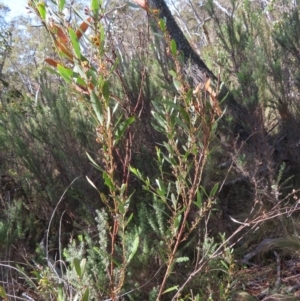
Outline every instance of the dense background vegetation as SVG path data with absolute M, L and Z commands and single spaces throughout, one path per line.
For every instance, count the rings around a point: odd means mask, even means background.
M 30 16 L 6 21 L 7 8 L 0 3 L 0 295 L 3 300 L 256 300 L 298 300 L 299 217 L 298 210 L 300 182 L 300 108 L 299 104 L 300 90 L 300 8 L 297 1 L 179 1 L 167 1 L 173 15 L 190 44 L 216 77 L 208 74 L 207 80 L 196 85 L 178 45 L 166 26 L 167 20 L 159 19 L 159 11 L 150 9 L 146 12 L 133 2 L 94 0 L 90 3 L 59 1 L 29 1 Z

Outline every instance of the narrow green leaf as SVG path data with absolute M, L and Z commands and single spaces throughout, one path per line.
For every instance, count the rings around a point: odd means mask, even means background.
M 182 214 L 177 214 L 177 216 L 176 216 L 174 221 L 174 225 L 175 235 L 177 232 L 178 228 L 179 228 L 182 217 Z
M 129 217 L 126 223 L 126 228 L 128 226 L 131 221 L 133 217 L 133 212 Z
M 92 0 L 91 7 L 91 8 L 93 12 L 93 13 L 97 13 L 99 9 L 99 0 Z
M 164 19 L 160 19 L 159 22 L 160 27 L 163 32 L 166 30 L 166 23 Z
M 109 99 L 109 85 L 107 81 L 104 81 L 102 89 L 102 92 L 103 96 L 107 102 Z
M 55 69 L 48 67 L 46 67 L 42 68 L 53 74 L 57 76 L 59 76 L 59 74 Z
M 181 85 L 181 84 L 178 80 L 173 78 L 173 83 L 177 91 L 180 91 Z
M 95 113 L 96 113 L 97 118 L 100 124 L 103 125 L 103 111 L 99 99 L 93 90 L 92 90 L 90 94 L 91 102 L 93 108 Z
M 105 181 L 105 185 L 108 186 L 111 191 L 114 191 L 115 189 L 115 188 L 112 181 L 106 172 L 104 172 L 103 175 L 103 177 Z
M 214 197 L 217 192 L 219 187 L 219 183 L 216 183 L 212 189 L 210 193 L 210 197 Z
M 99 76 L 95 69 L 91 66 L 87 72 L 85 73 L 87 78 L 91 81 L 91 82 L 95 87 L 97 84 L 98 76 Z M 85 60 L 85 59 L 81 54 L 81 60 Z
M 226 270 L 230 269 L 229 268 L 228 265 L 225 261 L 221 260 L 221 264 L 223 265 Z
M 58 7 L 58 8 L 61 13 L 64 8 L 65 4 L 65 0 L 59 0 Z
M 142 178 L 142 175 L 139 170 L 131 166 L 129 168 L 132 173 L 140 179 Z
M 5 290 L 1 285 L 0 288 L 0 297 L 1 297 L 6 301 L 8 301 L 8 298 L 6 294 Z
M 123 195 L 127 188 L 127 185 L 124 183 L 123 182 L 120 189 L 120 193 Z
M 101 171 L 103 171 L 103 170 L 94 160 L 88 153 L 87 151 L 86 154 L 88 158 L 91 162 L 93 166 L 97 169 Z
M 73 72 L 73 78 L 76 83 L 77 84 L 83 87 L 87 87 L 86 81 L 83 80 L 79 75 L 80 74 L 74 74 Z
M 178 263 L 185 262 L 189 261 L 189 257 L 183 256 L 185 257 L 179 257 L 175 259 L 177 260 L 174 260 Z
M 207 193 L 205 188 L 202 186 L 200 186 L 201 190 L 202 190 L 206 197 L 209 197 Z
M 136 253 L 139 245 L 139 236 L 137 235 L 134 240 L 131 247 L 130 255 L 129 255 L 127 263 L 129 263 L 132 259 Z
M 37 4 L 37 8 L 39 12 L 42 19 L 45 20 L 46 20 L 46 6 L 44 1 L 41 1 Z
M 175 56 L 177 55 L 177 47 L 176 43 L 174 39 L 171 40 L 171 46 L 170 44 L 171 48 L 171 51 L 174 57 Z
M 173 70 L 169 70 L 168 72 L 173 78 L 177 78 L 177 73 Z
M 73 69 L 72 77 L 73 81 L 82 86 L 85 87 L 87 86 L 86 81 L 87 81 L 86 78 L 87 78 L 86 75 L 81 68 L 77 64 Z
M 89 299 L 89 288 L 86 288 L 86 289 L 81 300 L 82 301 L 88 301 Z
M 126 212 L 125 205 L 122 200 L 118 199 L 117 198 L 118 208 L 118 209 L 121 214 L 122 215 L 124 216 Z
M 179 126 L 187 132 L 189 132 L 190 129 L 189 128 L 180 118 L 176 117 L 174 119 Z
M 189 115 L 186 111 L 185 109 L 180 106 L 179 108 L 181 115 L 182 118 L 190 128 L 191 125 Z
M 95 185 L 89 178 L 87 175 L 86 178 L 90 185 L 94 188 L 100 193 L 96 186 Z
M 80 263 L 81 273 L 81 279 L 83 276 L 85 271 L 86 265 L 86 258 L 83 258 Z
M 197 201 L 193 203 L 200 209 L 202 208 L 202 196 L 199 190 L 197 192 Z
M 159 114 L 155 112 L 152 112 L 153 116 L 159 125 L 160 125 L 164 130 L 166 126 L 166 122 L 165 118 L 164 118 Z
M 124 121 L 120 123 L 116 130 L 115 134 L 115 138 L 114 145 L 116 145 L 118 141 L 122 138 L 125 132 L 131 124 L 135 121 L 135 118 L 136 117 L 132 116 L 130 117 Z
M 182 110 L 181 106 L 176 103 L 177 99 L 174 99 L 174 101 L 170 101 L 166 100 L 163 102 L 164 104 L 165 105 L 169 108 L 167 109 L 171 109 L 171 108 L 177 111 L 179 111 L 181 107 Z
M 81 271 L 80 262 L 78 258 L 74 258 L 73 263 L 75 270 L 79 278 L 81 278 Z
M 105 37 L 105 31 L 103 26 L 101 26 L 100 29 L 100 44 L 103 45 L 104 45 Z
M 73 75 L 73 71 L 70 69 L 66 68 L 63 66 L 59 64 L 58 63 L 57 69 L 62 78 L 68 83 L 71 83 Z
M 61 287 L 58 287 L 58 294 L 57 301 L 65 301 L 64 295 L 63 291 Z
M 160 196 L 166 196 L 166 189 L 164 184 L 162 180 L 161 179 L 157 179 L 154 181 L 156 181 L 158 188 L 158 190 L 157 191 Z
M 79 44 L 77 36 L 73 29 L 70 26 L 69 28 L 69 33 L 73 47 L 73 49 L 77 58 L 80 59 L 81 57 L 80 44 Z
M 100 193 L 100 197 L 103 203 L 105 204 L 109 203 L 108 202 L 106 195 L 104 193 Z
M 177 285 L 175 286 L 174 286 L 170 288 L 169 288 L 162 293 L 164 294 L 178 289 L 178 285 Z
M 175 193 L 171 193 L 171 200 L 173 207 L 174 211 L 175 210 L 177 209 L 177 205 L 178 203 L 176 198 L 174 194 Z

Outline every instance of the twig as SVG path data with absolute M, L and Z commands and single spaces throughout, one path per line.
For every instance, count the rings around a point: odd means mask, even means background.
M 46 247 L 45 247 L 47 263 L 49 263 L 49 254 L 48 250 L 49 240 L 49 233 L 52 221 L 54 217 L 54 215 L 59 205 L 63 199 L 65 195 L 68 190 L 78 178 L 79 178 L 82 176 L 78 176 L 70 183 L 63 193 L 54 209 L 49 222 L 48 227 L 46 231 Z

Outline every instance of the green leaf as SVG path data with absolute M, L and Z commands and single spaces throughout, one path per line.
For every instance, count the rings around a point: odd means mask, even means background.
M 190 128 L 191 123 L 190 125 L 190 120 L 189 115 L 186 111 L 185 109 L 180 106 L 179 108 L 181 115 L 182 118 L 186 123 Z
M 197 201 L 193 203 L 200 209 L 202 208 L 202 196 L 200 191 L 198 189 L 197 192 Z
M 219 183 L 216 183 L 212 189 L 210 193 L 210 197 L 214 197 L 217 192 L 219 187 Z
M 85 72 L 86 76 L 91 82 L 95 87 L 97 84 L 98 76 L 99 76 L 95 70 L 94 70 L 92 66 L 87 70 L 89 71 Z M 81 54 L 81 60 L 85 60 L 85 59 Z
M 42 19 L 45 20 L 46 20 L 46 6 L 44 1 L 41 1 L 37 4 L 37 8 L 39 12 Z
M 173 78 L 173 83 L 178 92 L 180 92 L 181 84 L 179 80 L 178 82 L 178 80 Z
M 152 112 L 153 116 L 157 122 L 161 127 L 161 128 L 165 129 L 166 125 L 167 126 L 165 118 L 164 118 L 159 114 L 155 112 Z
M 82 279 L 85 269 L 86 265 L 86 260 L 84 257 L 80 262 L 78 258 L 74 258 L 73 262 L 75 270 L 79 278 Z
M 100 41 L 102 44 L 105 40 L 105 31 L 103 26 L 101 26 L 100 29 Z
M 177 117 L 174 118 L 176 119 L 174 119 L 179 126 L 187 132 L 189 132 L 190 129 L 189 128 L 185 123 L 183 123 L 181 119 Z
M 95 113 L 96 113 L 97 118 L 100 124 L 103 125 L 103 112 L 101 104 L 98 97 L 97 96 L 93 90 L 92 90 L 90 94 L 91 102 L 93 108 Z
M 174 57 L 175 56 L 177 55 L 177 48 L 176 43 L 174 39 L 171 40 L 171 46 L 170 44 L 171 48 L 171 51 Z
M 136 253 L 139 245 L 139 236 L 137 235 L 134 240 L 131 247 L 130 255 L 129 255 L 127 263 L 129 263 L 132 259 Z
M 83 258 L 80 263 L 81 273 L 81 279 L 83 276 L 85 271 L 86 265 L 86 258 Z
M 169 70 L 168 72 L 173 78 L 177 78 L 177 73 L 173 70 Z
M 228 265 L 225 261 L 221 260 L 221 264 L 223 265 L 226 270 L 230 269 L 229 268 Z
M 175 259 L 176 262 L 178 263 L 185 262 L 189 261 L 189 257 L 185 257 L 187 256 L 183 257 L 180 257 Z
M 118 141 L 122 138 L 125 132 L 131 124 L 135 121 L 135 118 L 136 117 L 132 116 L 130 117 L 124 121 L 120 123 L 116 130 L 115 134 L 115 138 L 114 145 L 116 145 Z
M 101 0 L 92 0 L 91 3 L 91 8 L 94 14 L 97 14 L 97 11 L 98 13 L 100 6 L 101 8 L 102 2 Z
M 160 196 L 166 196 L 166 189 L 164 184 L 162 180 L 160 178 L 155 180 L 157 184 L 158 188 L 157 191 Z
M 86 178 L 90 185 L 98 191 L 98 193 L 100 193 L 96 186 L 95 185 L 89 178 L 87 175 Z
M 103 170 L 94 160 L 86 151 L 86 154 L 88 158 L 91 162 L 94 167 L 100 171 L 104 171 Z
M 182 217 L 182 214 L 179 212 L 175 218 L 174 222 L 174 226 L 175 234 L 177 234 L 178 229 L 180 225 Z
M 178 209 L 177 208 L 178 202 L 174 194 L 175 193 L 171 193 L 171 200 L 173 207 L 174 210 Z
M 160 19 L 159 22 L 160 27 L 163 32 L 166 30 L 166 23 L 164 19 Z
M 89 288 L 86 288 L 86 289 L 81 300 L 82 301 L 88 301 L 89 299 Z
M 78 73 L 73 73 L 73 79 L 75 80 L 76 84 L 81 85 L 79 86 L 85 87 L 87 86 L 85 81 L 80 77 Z
M 73 76 L 73 71 L 70 69 L 66 68 L 63 66 L 59 64 L 58 63 L 57 69 L 62 78 L 68 83 L 71 83 Z
M 131 166 L 129 168 L 132 173 L 140 179 L 144 178 L 142 176 L 142 175 L 139 170 Z
M 70 26 L 69 29 L 69 33 L 73 47 L 76 57 L 79 59 L 81 58 L 81 54 L 80 47 L 77 36 L 73 29 Z
M 0 297 L 1 297 L 6 301 L 8 301 L 8 298 L 6 294 L 5 290 L 1 285 L 0 288 Z
M 75 270 L 79 278 L 81 278 L 81 269 L 80 262 L 78 258 L 74 258 L 73 263 Z
M 103 177 L 105 181 L 105 185 L 109 187 L 112 192 L 113 190 L 114 192 L 115 188 L 111 179 L 106 172 L 103 172 Z
M 119 200 L 117 200 L 118 202 L 118 209 L 121 214 L 121 215 L 125 215 L 126 212 L 125 207 L 123 202 Z
M 65 299 L 63 291 L 61 287 L 58 287 L 58 294 L 57 301 L 65 301 Z
M 107 102 L 109 99 L 109 85 L 107 81 L 104 81 L 102 88 L 102 92 L 103 96 Z
M 98 10 L 99 8 L 99 4 L 98 0 L 92 0 L 91 3 L 91 10 L 94 12 Z
M 100 196 L 101 200 L 104 204 L 108 204 L 108 201 L 106 195 L 104 193 L 100 193 Z
M 48 67 L 46 67 L 42 68 L 53 74 L 57 76 L 59 76 L 59 74 L 55 69 Z
M 61 13 L 64 8 L 65 4 L 65 0 L 59 0 L 58 7 L 58 8 Z
M 126 228 L 128 226 L 131 221 L 133 217 L 133 212 L 129 217 L 127 221 L 126 222 Z
M 178 285 L 177 285 L 175 286 L 174 286 L 170 288 L 169 288 L 162 293 L 164 294 L 178 289 Z
M 209 197 L 207 193 L 205 188 L 202 186 L 200 186 L 201 190 L 202 190 L 206 197 Z

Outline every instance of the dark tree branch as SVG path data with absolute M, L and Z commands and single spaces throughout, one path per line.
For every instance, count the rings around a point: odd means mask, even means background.
M 189 43 L 182 31 L 179 27 L 164 0 L 148 0 L 147 4 L 150 11 L 157 10 L 159 11 L 159 18 L 164 19 L 166 23 L 166 27 L 167 31 L 170 36 L 176 43 L 178 50 L 183 54 L 185 65 L 185 71 L 188 76 L 193 80 L 193 84 L 195 88 L 199 83 L 205 83 L 208 78 L 216 82 L 217 78 L 206 65 L 194 50 Z

